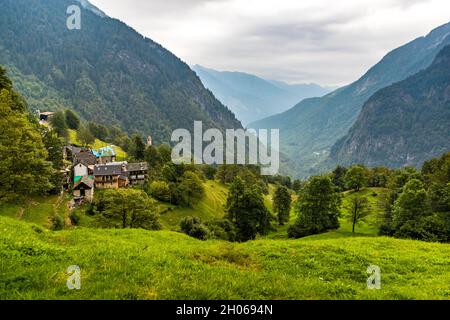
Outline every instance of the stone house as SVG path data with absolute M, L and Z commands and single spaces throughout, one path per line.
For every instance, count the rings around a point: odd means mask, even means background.
M 99 164 L 94 166 L 94 175 L 95 187 L 101 189 L 116 189 L 126 187 L 129 185 L 129 181 L 127 171 L 127 162 L 113 162 L 115 163 Z
M 131 185 L 143 185 L 145 182 L 148 176 L 148 165 L 145 161 L 141 163 L 132 163 L 128 164 L 127 169 L 128 177 Z

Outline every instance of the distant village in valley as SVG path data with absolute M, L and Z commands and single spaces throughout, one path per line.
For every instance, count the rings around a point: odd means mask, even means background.
M 94 197 L 95 189 L 116 189 L 139 185 L 144 185 L 147 179 L 149 167 L 147 162 L 128 163 L 127 161 L 117 161 L 117 156 L 114 144 L 96 149 L 69 144 L 63 148 L 63 159 L 70 165 L 63 169 L 62 172 L 64 179 L 63 187 L 64 191 L 72 193 L 74 205 L 79 205 L 85 202 L 92 202 Z M 52 112 L 39 112 L 39 123 L 42 125 L 49 125 L 49 122 L 54 113 Z M 149 135 L 147 139 L 147 146 L 152 145 L 152 139 Z

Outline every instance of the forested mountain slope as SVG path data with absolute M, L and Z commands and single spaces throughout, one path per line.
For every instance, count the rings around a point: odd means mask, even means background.
M 420 166 L 424 161 L 450 150 L 450 45 L 441 51 L 431 66 L 425 70 L 403 81 L 381 90 L 372 96 L 364 106 L 358 119 L 348 134 L 333 147 L 331 155 L 331 162 L 342 164 L 360 163 L 370 166 L 382 166 L 399 167 L 407 165 Z
M 300 176 L 308 175 L 316 172 L 315 165 L 327 158 L 331 147 L 346 134 L 356 120 L 364 103 L 377 91 L 394 83 L 402 80 L 428 67 L 437 55 L 446 45 L 450 44 L 450 24 L 446 24 L 434 30 L 425 37 L 419 38 L 387 54 L 384 58 L 357 81 L 348 86 L 329 94 L 322 98 L 314 98 L 305 100 L 286 112 L 257 122 L 249 126 L 256 128 L 280 128 L 281 150 L 298 163 L 293 173 Z
M 66 26 L 68 6 L 77 3 L 69 0 L 5 0 L 1 2 L 0 19 L 0 64 L 6 66 L 18 89 L 29 102 L 32 109 L 51 110 L 68 107 L 74 109 L 84 118 L 106 124 L 118 124 L 130 133 L 137 131 L 143 134 L 151 134 L 156 142 L 168 141 L 172 130 L 178 128 L 192 128 L 194 120 L 202 120 L 207 127 L 229 128 L 242 127 L 231 111 L 225 107 L 207 90 L 203 86 L 196 74 L 182 61 L 160 45 L 149 39 L 144 37 L 120 21 L 108 17 L 84 0 L 81 12 L 81 30 L 69 30 Z

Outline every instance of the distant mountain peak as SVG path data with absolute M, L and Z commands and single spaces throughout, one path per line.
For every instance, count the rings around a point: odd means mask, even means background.
M 267 79 L 251 74 L 245 72 L 235 71 L 219 71 L 199 65 L 195 65 L 191 67 L 197 74 L 203 83 L 221 102 L 229 107 L 244 124 L 246 124 L 271 115 L 283 112 L 305 98 L 323 96 L 332 90 L 316 84 L 288 84 L 284 82 Z
M 84 9 L 88 10 L 101 17 L 107 17 L 107 15 L 102 11 L 100 9 L 93 5 L 87 0 L 75 0 L 79 2 Z

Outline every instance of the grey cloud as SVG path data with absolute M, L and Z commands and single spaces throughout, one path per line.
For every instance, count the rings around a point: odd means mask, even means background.
M 107 13 L 126 22 L 145 35 L 160 43 L 191 65 L 199 64 L 218 69 L 249 72 L 265 77 L 292 82 L 317 82 L 324 85 L 343 85 L 357 79 L 389 51 L 419 36 L 427 34 L 433 28 L 450 20 L 445 13 L 450 11 L 450 2 L 446 0 L 348 0 L 344 1 L 324 0 L 262 0 L 258 1 L 242 0 L 89 0 Z

